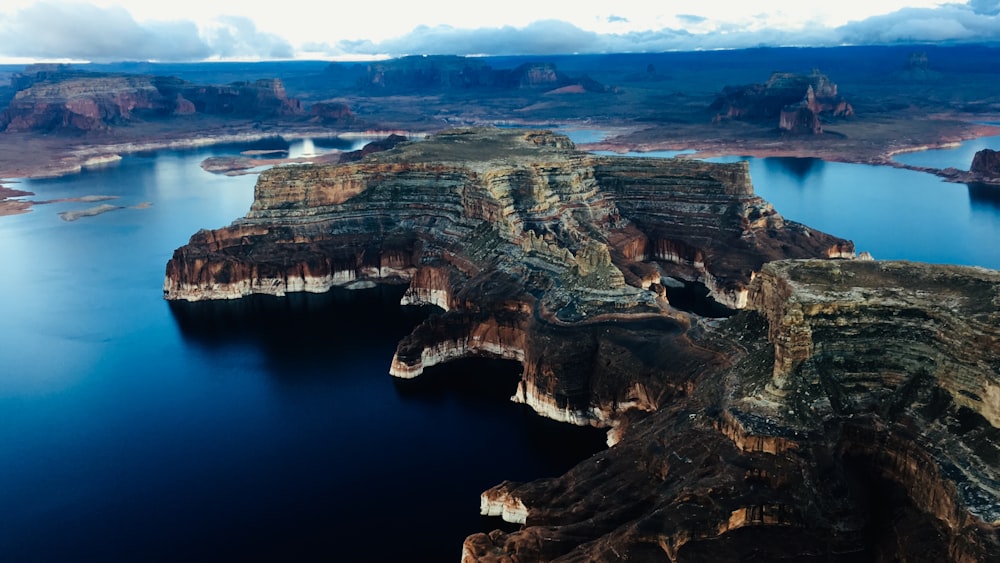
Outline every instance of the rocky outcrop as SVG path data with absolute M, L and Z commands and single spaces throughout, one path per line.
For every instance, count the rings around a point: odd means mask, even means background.
M 195 113 L 245 117 L 264 117 L 298 115 L 302 113 L 301 102 L 287 97 L 282 82 L 277 79 L 265 79 L 252 82 L 239 82 L 223 86 L 194 84 L 176 78 L 82 72 L 63 66 L 49 67 L 31 67 L 35 72 L 15 75 L 11 84 L 21 87 L 7 107 L 0 114 L 0 131 L 76 132 L 101 131 L 145 119 L 190 115 Z
M 353 163 L 274 168 L 260 175 L 251 212 L 228 228 L 197 233 L 167 264 L 164 287 L 166 299 L 194 301 L 359 286 L 377 282 L 409 283 L 404 302 L 437 305 L 446 312 L 428 320 L 400 343 L 390 368 L 396 377 L 418 377 L 426 367 L 463 356 L 499 357 L 521 362 L 525 370 L 517 399 L 552 417 L 582 424 L 613 425 L 619 412 L 633 408 L 651 409 L 677 389 L 671 384 L 651 377 L 658 369 L 628 352 L 632 347 L 659 350 L 656 355 L 689 348 L 684 332 L 688 317 L 670 307 L 664 276 L 704 282 L 719 300 L 737 307 L 746 301 L 748 284 L 764 262 L 778 257 L 852 255 L 852 244 L 783 219 L 753 192 L 746 165 L 602 156 L 577 151 L 568 138 L 543 131 L 482 129 L 449 131 L 419 142 L 403 143 Z M 630 382 L 623 387 L 620 369 L 629 366 Z M 655 328 L 652 335 L 622 326 Z
M 715 121 L 727 119 L 768 120 L 777 118 L 780 130 L 795 133 L 806 133 L 817 134 L 822 132 L 820 118 L 848 117 L 854 115 L 853 107 L 838 93 L 838 87 L 825 75 L 814 69 L 810 75 L 781 72 L 774 72 L 765 84 L 754 84 L 743 86 L 727 86 L 711 105 L 711 109 L 716 112 Z
M 575 85 L 588 92 L 604 92 L 606 88 L 593 79 L 585 76 L 575 79 L 560 73 L 555 64 L 546 62 L 526 63 L 512 69 L 495 69 L 481 59 L 456 56 L 412 56 L 372 63 L 368 67 L 367 77 L 359 83 L 364 90 L 389 92 L 438 91 L 457 91 L 473 89 L 539 89 L 550 90 Z
M 748 309 L 706 333 L 689 332 L 693 346 L 715 362 L 660 375 L 684 391 L 658 403 L 649 415 L 633 410 L 617 445 L 586 460 L 562 476 L 525 483 L 506 481 L 482 494 L 482 513 L 522 524 L 518 531 L 474 534 L 464 542 L 463 561 L 549 561 L 662 560 L 679 562 L 765 560 L 828 561 L 996 561 L 1000 546 L 1000 273 L 983 269 L 898 262 L 809 260 L 772 262 L 764 266 L 751 285 Z M 685 362 L 687 350 L 676 350 L 675 362 Z
M 324 125 L 332 125 L 343 126 L 355 123 L 357 119 L 347 104 L 342 102 L 327 101 L 314 103 L 310 108 L 309 114 L 312 121 L 320 123 Z
M 969 172 L 972 180 L 985 183 L 993 183 L 1000 184 L 1000 151 L 996 151 L 991 149 L 982 149 L 975 154 L 971 164 Z

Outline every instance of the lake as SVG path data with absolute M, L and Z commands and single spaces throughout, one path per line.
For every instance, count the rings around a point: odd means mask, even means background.
M 113 203 L 127 208 L 69 223 L 56 213 L 89 207 L 92 203 L 57 203 L 37 206 L 31 214 L 0 218 L 0 499 L 0 551 L 6 560 L 190 561 L 227 559 L 458 560 L 465 535 L 504 526 L 500 519 L 478 517 L 479 493 L 505 479 L 524 480 L 560 474 L 603 446 L 604 433 L 542 420 L 525 407 L 508 402 L 516 381 L 517 366 L 496 362 L 463 362 L 430 371 L 418 381 L 398 382 L 386 373 L 395 345 L 426 313 L 397 307 L 402 288 L 193 304 L 169 304 L 161 298 L 164 263 L 197 229 L 222 227 L 249 210 L 256 175 L 229 177 L 205 173 L 198 165 L 205 157 L 236 154 L 245 146 L 128 156 L 115 166 L 63 178 L 12 184 L 35 192 L 39 200 L 98 194 L 121 197 Z M 750 159 L 756 190 L 787 217 L 850 239 L 878 257 L 999 266 L 1000 200 L 993 190 L 946 183 L 933 176 L 903 170 L 798 159 Z M 287 148 L 294 155 L 357 145 L 303 141 Z
M 868 251 L 877 259 L 894 259 L 982 266 L 1000 270 L 1000 186 L 950 183 L 930 174 L 881 166 L 827 162 L 816 158 L 727 156 L 705 159 L 714 162 L 748 161 L 755 192 L 768 201 L 786 218 L 855 242 L 857 252 Z M 898 155 L 897 159 L 908 164 L 945 169 L 951 167 L 967 170 L 975 152 L 984 148 L 1000 149 L 1000 137 L 986 137 L 965 142 L 958 147 Z M 670 157 L 690 155 L 691 151 L 628 152 L 635 157 Z
M 255 176 L 225 177 L 204 172 L 198 165 L 207 156 L 235 154 L 246 146 L 219 148 L 126 157 L 118 165 L 63 178 L 11 184 L 37 193 L 36 200 L 111 194 L 124 209 L 65 223 L 56 213 L 89 207 L 94 203 L 58 203 L 36 206 L 32 213 L 0 218 L 0 405 L 0 552 L 7 561 L 46 560 L 159 561 L 310 557 L 341 560 L 404 559 L 458 561 L 464 536 L 504 525 L 499 519 L 479 517 L 479 493 L 503 480 L 556 476 L 604 446 L 604 433 L 539 419 L 527 407 L 509 402 L 517 381 L 516 365 L 459 363 L 413 382 L 398 382 L 387 373 L 396 344 L 424 314 L 399 309 L 400 288 L 173 307 L 161 298 L 165 262 L 197 229 L 222 227 L 249 210 Z M 324 149 L 316 146 L 292 144 L 291 155 Z

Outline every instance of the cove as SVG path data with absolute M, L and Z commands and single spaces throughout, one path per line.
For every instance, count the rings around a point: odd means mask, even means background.
M 1000 239 L 1000 187 L 949 183 L 931 174 L 889 167 L 829 162 L 810 158 L 747 158 L 756 193 L 771 203 L 786 218 L 832 234 L 853 240 L 858 252 L 868 251 L 877 259 L 895 259 L 979 266 L 1000 269 L 1000 246 L 994 243 Z M 710 160 L 731 162 L 742 157 L 728 157 Z
M 479 518 L 479 493 L 507 478 L 524 480 L 557 475 L 604 446 L 604 433 L 543 420 L 524 406 L 511 403 L 517 369 L 503 363 L 460 363 L 429 371 L 425 380 L 397 382 L 387 374 L 395 344 L 428 312 L 400 309 L 401 287 L 173 307 L 162 299 L 163 268 L 172 251 L 198 229 L 221 227 L 249 210 L 255 176 L 218 177 L 199 169 L 207 156 L 235 155 L 247 146 L 128 156 L 115 166 L 57 179 L 17 183 L 46 200 L 95 194 L 116 196 L 121 209 L 67 224 L 56 213 L 93 205 L 69 202 L 35 206 L 33 212 L 0 220 L 0 336 L 0 552 L 9 560 L 191 561 L 224 559 L 458 560 L 465 535 L 500 527 L 500 520 Z

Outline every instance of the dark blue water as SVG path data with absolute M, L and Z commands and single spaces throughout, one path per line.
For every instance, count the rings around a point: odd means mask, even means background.
M 67 224 L 56 213 L 95 204 L 65 203 L 39 206 L 30 214 L 0 218 L 0 534 L 0 558 L 5 561 L 291 559 L 382 560 L 458 560 L 463 537 L 500 526 L 499 520 L 478 518 L 479 492 L 505 479 L 523 480 L 558 474 L 600 447 L 604 435 L 542 420 L 510 401 L 517 370 L 506 364 L 458 364 L 405 386 L 386 375 L 395 344 L 424 314 L 397 308 L 400 289 L 172 306 L 161 299 L 165 260 L 197 230 L 223 226 L 249 209 L 255 176 L 229 177 L 206 174 L 197 164 L 211 154 L 235 154 L 242 146 L 210 150 L 128 157 L 117 166 L 66 178 L 24 183 L 40 200 L 96 194 L 122 196 L 113 202 L 126 207 L 149 201 L 149 209 L 128 208 Z M 756 189 L 787 217 L 853 240 L 874 256 L 1000 267 L 1000 201 L 995 188 L 945 183 L 929 175 L 893 169 L 828 163 L 810 159 L 750 159 Z M 288 147 L 294 155 L 324 149 L 304 145 Z
M 210 150 L 127 157 L 117 166 L 60 179 L 32 181 L 19 186 L 48 199 L 96 194 L 122 196 L 112 203 L 130 207 L 67 224 L 56 212 L 91 207 L 92 202 L 38 205 L 32 213 L 0 219 L 0 560 L 8 561 L 351 560 L 458 560 L 465 535 L 501 526 L 500 520 L 479 518 L 479 493 L 505 479 L 525 480 L 559 474 L 601 447 L 604 435 L 540 419 L 523 406 L 510 403 L 517 372 L 507 364 L 456 365 L 406 386 L 387 375 L 396 342 L 422 317 L 420 312 L 399 310 L 400 288 L 173 307 L 161 298 L 165 262 L 197 229 L 221 227 L 248 211 L 255 176 L 229 177 L 207 174 L 197 164 L 212 154 L 235 154 L 238 146 Z M 148 200 L 152 208 L 129 208 Z

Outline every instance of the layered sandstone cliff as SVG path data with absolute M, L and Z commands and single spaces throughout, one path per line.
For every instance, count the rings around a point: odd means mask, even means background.
M 526 483 L 504 482 L 482 493 L 481 512 L 521 524 L 519 531 L 476 534 L 465 540 L 464 561 L 621 560 L 992 561 L 1000 550 L 1000 273 L 974 268 L 852 260 L 775 260 L 790 256 L 851 257 L 851 244 L 785 220 L 754 194 L 745 165 L 599 156 L 578 152 L 567 138 L 543 131 L 455 130 L 339 165 L 284 167 L 261 174 L 251 212 L 225 229 L 198 232 L 166 265 L 165 298 L 197 301 L 394 282 L 409 284 L 402 303 L 441 308 L 399 343 L 389 371 L 399 378 L 419 377 L 427 367 L 464 356 L 514 359 L 524 368 L 513 398 L 556 420 L 611 427 L 609 448 L 558 477 Z M 676 279 L 702 281 L 718 299 L 743 310 L 725 321 L 704 319 L 674 309 L 668 299 Z
M 825 75 L 814 69 L 809 75 L 783 72 L 774 72 L 766 83 L 741 86 L 726 86 L 710 108 L 717 112 L 715 120 L 732 119 L 763 120 L 778 119 L 778 128 L 785 132 L 818 134 L 822 132 L 821 117 L 846 117 L 854 115 L 853 107 L 838 92 L 838 86 Z
M 19 89 L 9 104 L 0 114 L 0 131 L 81 132 L 105 130 L 144 118 L 158 118 L 198 113 L 212 115 L 251 117 L 289 116 L 303 113 L 300 101 L 288 97 L 280 79 L 266 79 L 222 85 L 200 85 L 174 78 L 137 75 L 94 73 L 73 70 L 64 66 L 35 68 L 33 73 L 14 75 L 11 83 Z
M 505 482 L 483 493 L 481 512 L 523 524 L 519 531 L 471 535 L 465 543 L 464 561 L 603 561 L 607 560 L 724 561 L 998 561 L 1000 549 L 1000 273 L 983 269 L 895 262 L 811 260 L 767 263 L 751 285 L 748 308 L 715 330 L 691 335 L 693 347 L 716 361 L 694 366 L 686 373 L 660 372 L 681 391 L 643 417 L 635 411 L 618 445 L 585 461 L 563 476 L 527 483 Z M 672 362 L 680 363 L 689 358 L 683 350 Z
M 970 175 L 973 180 L 986 183 L 991 183 L 1000 184 L 1000 151 L 996 151 L 991 149 L 982 149 L 975 154 L 970 167 Z
M 602 156 L 577 151 L 568 138 L 545 131 L 455 130 L 345 164 L 280 167 L 261 174 L 250 214 L 225 229 L 198 232 L 166 265 L 164 297 L 192 301 L 305 291 L 322 292 L 334 286 L 361 286 L 375 282 L 410 283 L 405 302 L 437 305 L 447 312 L 427 321 L 401 342 L 390 368 L 395 377 L 418 377 L 427 366 L 470 355 L 515 359 L 524 365 L 523 381 L 514 397 L 548 416 L 581 424 L 612 425 L 615 414 L 633 407 L 651 409 L 677 389 L 652 377 L 657 368 L 628 358 L 629 348 L 687 349 L 687 317 L 670 308 L 666 277 L 705 283 L 717 300 L 735 308 L 745 304 L 749 282 L 765 261 L 788 256 L 845 257 L 854 253 L 851 243 L 782 219 L 766 202 L 754 195 L 746 165 Z M 620 331 L 624 324 L 651 328 L 652 333 Z M 628 365 L 631 381 L 623 386 L 619 370 Z

